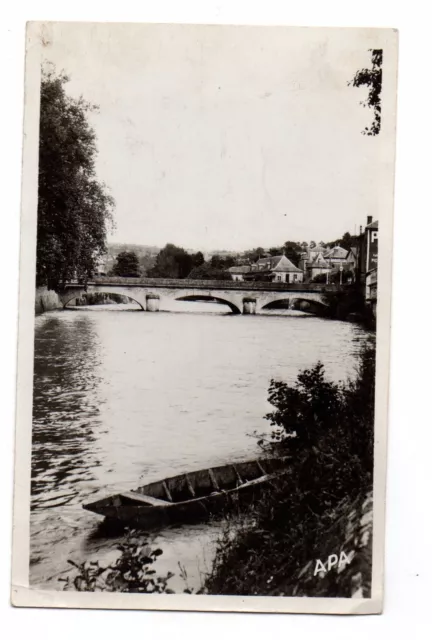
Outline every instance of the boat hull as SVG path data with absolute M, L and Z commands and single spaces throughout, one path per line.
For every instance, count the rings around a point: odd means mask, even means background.
M 222 466 L 185 474 L 140 487 L 134 491 L 116 494 L 89 504 L 84 505 L 84 508 L 104 517 L 107 522 L 116 522 L 136 528 L 147 528 L 162 527 L 170 524 L 205 520 L 211 517 L 242 508 L 256 500 L 263 490 L 270 487 L 288 472 L 287 458 L 261 460 Z

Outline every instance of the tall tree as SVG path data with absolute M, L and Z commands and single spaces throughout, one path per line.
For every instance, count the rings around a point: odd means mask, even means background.
M 140 265 L 139 260 L 137 256 L 134 252 L 129 252 L 125 251 L 118 254 L 117 258 L 112 270 L 112 274 L 116 276 L 125 277 L 140 277 Z
M 365 86 L 369 88 L 368 96 L 361 104 L 374 110 L 374 118 L 371 127 L 366 127 L 362 133 L 369 136 L 375 136 L 379 134 L 381 127 L 381 101 L 382 79 L 383 49 L 371 49 L 371 68 L 364 68 L 356 72 L 352 81 L 347 84 L 357 87 Z
M 175 246 L 174 244 L 167 244 L 158 254 L 155 265 L 149 273 L 149 277 L 168 278 L 186 278 L 190 272 L 193 266 L 193 259 L 191 255 L 186 252 L 183 248 Z
M 97 180 L 95 166 L 97 151 L 95 133 L 88 121 L 88 115 L 97 108 L 81 98 L 76 99 L 66 95 L 65 86 L 69 79 L 64 73 L 56 74 L 53 66 L 43 68 L 41 83 L 39 158 L 36 285 L 46 285 L 50 288 L 55 288 L 61 283 L 74 278 L 84 281 L 94 272 L 99 257 L 105 253 L 107 228 L 113 223 L 112 213 L 114 202 L 105 185 Z

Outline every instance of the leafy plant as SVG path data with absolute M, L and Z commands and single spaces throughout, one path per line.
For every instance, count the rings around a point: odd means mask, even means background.
M 381 127 L 381 101 L 382 79 L 383 49 L 371 49 L 371 60 L 372 64 L 371 68 L 364 68 L 356 72 L 352 81 L 348 83 L 355 87 L 365 86 L 369 88 L 368 98 L 360 104 L 364 106 L 373 109 L 374 117 L 371 127 L 365 127 L 363 134 L 370 136 L 375 136 L 379 134 Z
M 78 571 L 74 576 L 66 578 L 65 589 L 72 588 L 79 591 L 135 592 L 140 593 L 174 593 L 167 585 L 174 574 L 169 572 L 164 576 L 156 576 L 156 570 L 151 567 L 163 552 L 160 548 L 152 549 L 147 539 L 138 536 L 136 532 L 132 530 L 127 532 L 124 541 L 116 548 L 121 552 L 119 557 L 111 564 L 105 567 L 100 565 L 98 561 L 93 561 L 77 564 L 71 560 L 67 561 Z
M 294 387 L 290 387 L 287 383 L 271 379 L 269 391 L 269 402 L 276 407 L 273 412 L 266 414 L 265 418 L 270 421 L 271 425 L 278 428 L 274 433 L 274 438 L 278 440 L 286 439 L 298 446 L 314 445 L 321 432 L 331 428 L 335 415 L 341 410 L 342 396 L 342 389 L 340 385 L 325 380 L 323 363 L 319 362 L 311 369 L 307 369 L 299 374 Z

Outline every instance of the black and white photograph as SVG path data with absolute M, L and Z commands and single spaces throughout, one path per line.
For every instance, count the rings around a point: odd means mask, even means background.
M 22 211 L 17 417 L 12 600 L 19 606 L 341 613 L 379 613 L 382 608 L 394 164 L 396 120 L 397 32 L 392 29 L 46 22 L 28 24 L 27 34 Z

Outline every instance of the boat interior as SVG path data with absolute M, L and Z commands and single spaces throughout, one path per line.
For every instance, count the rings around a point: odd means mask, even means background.
M 165 480 L 152 483 L 139 488 L 132 492 L 172 503 L 182 502 L 196 498 L 202 498 L 216 492 L 227 491 L 238 488 L 246 484 L 264 477 L 276 470 L 274 461 L 264 459 L 223 466 L 182 474 Z
M 145 485 L 131 491 L 125 491 L 83 506 L 88 510 L 107 515 L 105 509 L 133 506 L 154 507 L 166 507 L 177 503 L 181 503 L 223 492 L 244 488 L 249 485 L 263 482 L 274 474 L 287 468 L 286 462 L 287 458 L 268 458 L 263 459 L 220 466 L 179 475 Z

